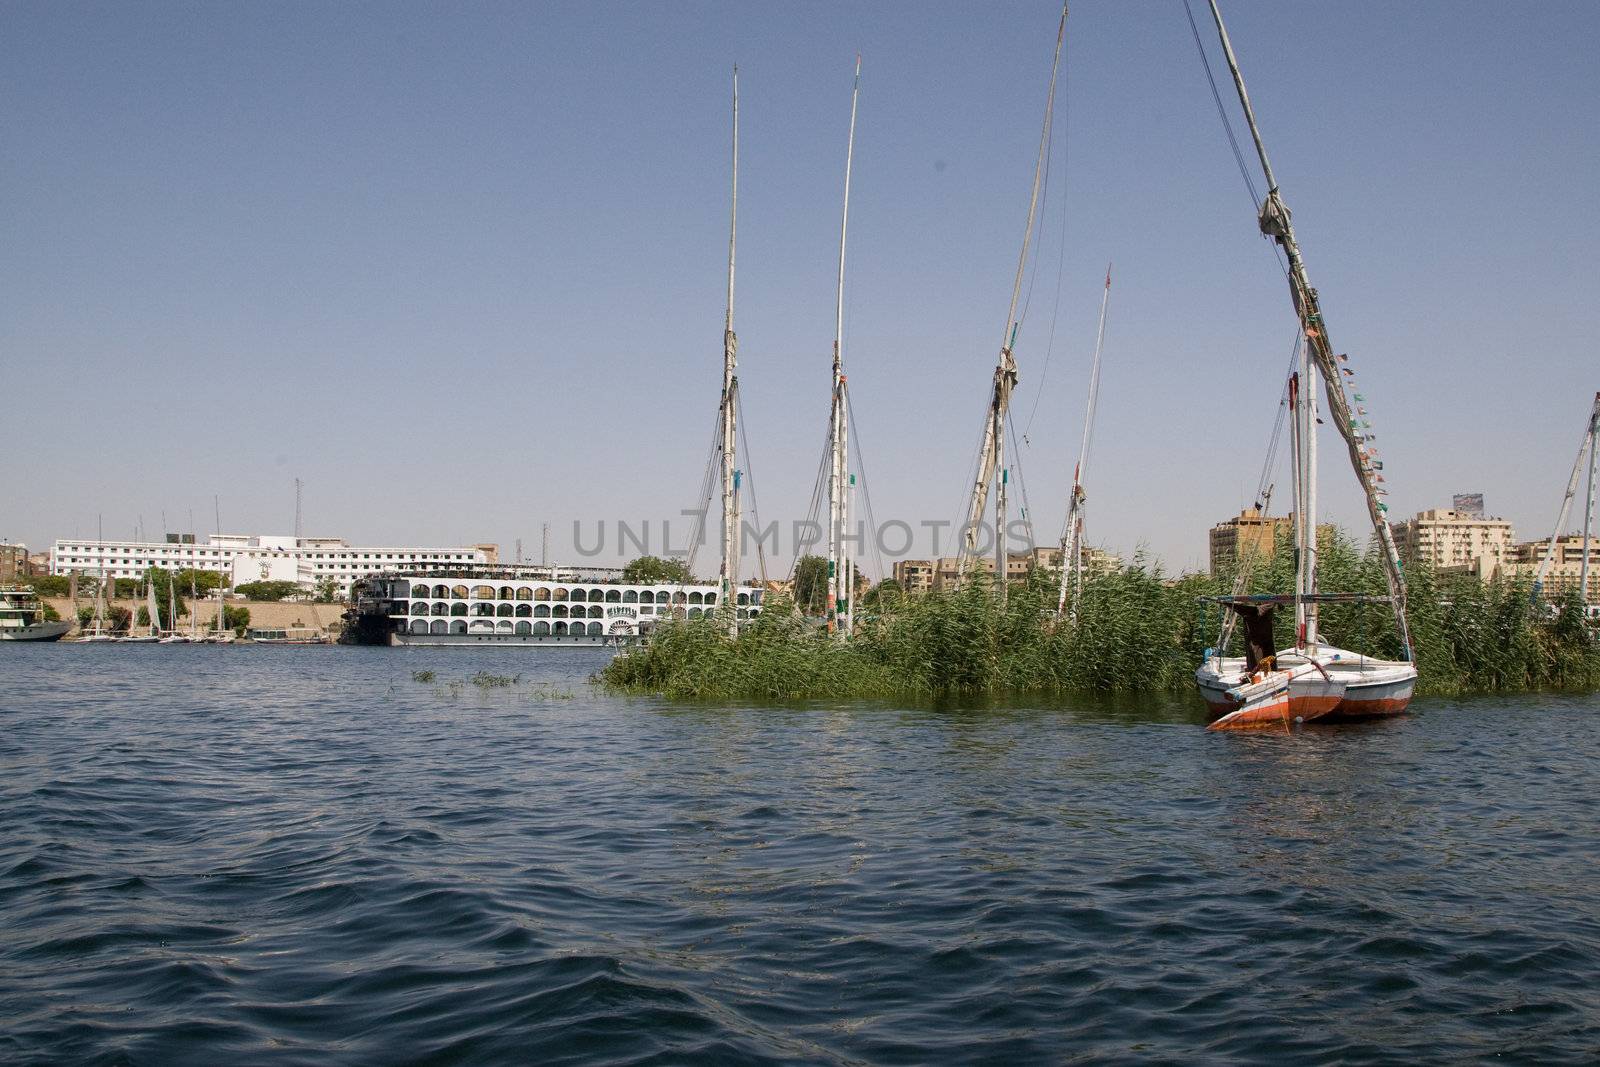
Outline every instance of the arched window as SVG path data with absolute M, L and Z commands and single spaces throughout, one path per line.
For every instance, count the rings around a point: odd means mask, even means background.
M 622 603 L 633 604 L 639 602 L 639 593 L 634 590 L 630 589 L 622 593 Z
M 606 591 L 605 600 L 609 603 L 620 603 L 623 599 L 621 590 L 613 588 Z
M 569 599 L 574 602 L 581 602 L 587 600 L 587 595 L 585 590 L 581 588 L 575 588 L 570 592 Z
M 550 617 L 552 609 L 548 604 L 541 603 L 534 606 L 534 617 L 545 618 Z
M 502 603 L 496 606 L 495 612 L 497 616 L 507 618 L 512 617 L 514 609 L 512 604 L 508 603 Z
M 532 630 L 532 624 L 527 621 L 518 621 L 515 625 L 515 633 L 519 635 L 530 635 Z
M 563 621 L 559 621 L 554 624 L 553 634 L 562 636 L 566 635 L 568 631 L 568 624 Z
M 434 616 L 445 616 L 450 613 L 450 604 L 441 601 L 433 605 L 431 614 Z
M 736 602 L 738 606 L 746 606 L 749 601 L 748 593 L 740 592 L 737 596 Z
M 512 621 L 507 620 L 499 620 L 496 624 L 496 628 L 497 632 L 511 632 L 513 627 Z
M 703 594 L 697 590 L 688 594 L 688 604 L 703 604 Z
M 465 634 L 467 631 L 467 624 L 465 620 L 453 620 L 450 624 L 450 630 L 451 634 Z
M 448 598 L 450 595 L 450 591 L 448 587 L 441 584 L 434 587 L 431 595 L 436 599 Z
M 543 586 L 535 588 L 533 595 L 533 599 L 538 602 L 550 601 L 550 592 L 549 588 Z
M 451 588 L 450 593 L 451 597 L 455 599 L 466 599 L 468 595 L 468 588 L 464 585 L 458 585 Z
M 493 632 L 494 624 L 492 621 L 484 619 L 474 619 L 471 623 L 470 632 L 476 633 Z
M 651 604 L 655 602 L 655 595 L 653 591 L 649 590 L 644 590 L 638 593 L 638 602 L 645 604 Z
M 600 636 L 602 632 L 602 624 L 598 622 L 590 622 L 588 625 L 588 634 L 591 636 Z
M 537 636 L 548 636 L 551 632 L 550 623 L 541 621 L 533 624 L 533 634 Z
M 495 611 L 493 603 L 480 602 L 471 604 L 471 614 L 475 617 L 493 617 Z
M 430 612 L 430 605 L 425 601 L 418 601 L 412 602 L 410 614 L 421 616 L 427 616 Z
M 474 598 L 491 600 L 496 598 L 496 591 L 494 587 L 487 585 L 479 585 L 473 588 L 472 593 Z
M 687 614 L 689 618 L 699 618 L 702 614 L 702 608 L 698 607 L 690 607 Z
M 567 618 L 570 610 L 566 604 L 557 604 L 553 610 L 554 617 L 559 618 Z
M 522 618 L 527 618 L 531 616 L 532 612 L 532 605 L 525 603 L 519 603 L 515 605 L 515 617 Z
M 606 595 L 605 590 L 599 589 L 590 590 L 589 600 L 592 602 L 604 602 Z
M 446 634 L 449 628 L 449 623 L 443 619 L 435 619 L 430 624 L 429 632 L 433 634 Z
M 563 587 L 558 587 L 553 590 L 551 595 L 553 600 L 561 601 L 568 599 L 568 590 Z
M 515 599 L 519 601 L 531 601 L 533 597 L 533 590 L 529 587 L 517 587 L 515 595 Z
M 672 594 L 672 604 L 681 605 L 686 602 L 686 594 L 681 590 Z
M 463 617 L 468 614 L 468 606 L 464 603 L 455 603 L 450 606 L 450 616 Z
M 410 625 L 410 632 L 413 634 L 424 634 L 428 633 L 429 627 L 428 621 L 424 619 L 414 619 Z
M 515 598 L 516 594 L 516 590 L 510 586 L 502 586 L 499 590 L 499 594 L 498 598 L 504 600 L 510 600 Z
M 599 605 L 592 605 L 588 611 L 588 617 L 596 619 L 604 617 L 604 609 Z
M 714 605 L 717 601 L 718 594 L 714 592 L 707 592 L 704 596 L 704 603 L 708 605 Z

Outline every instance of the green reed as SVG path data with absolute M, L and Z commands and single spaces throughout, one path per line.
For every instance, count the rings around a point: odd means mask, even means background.
M 857 617 L 857 634 L 847 642 L 831 639 L 777 598 L 731 641 L 714 619 L 664 623 L 646 644 L 619 656 L 596 677 L 601 684 L 620 691 L 659 693 L 673 698 L 774 700 L 827 698 L 1183 690 L 1193 685 L 1193 672 L 1220 634 L 1221 610 L 1201 599 L 1231 591 L 1232 576 L 1187 575 L 1171 579 L 1141 557 L 1119 570 L 1087 576 L 1074 621 L 1056 621 L 1057 577 L 1044 571 L 1010 584 L 1003 602 L 989 582 L 979 579 L 958 590 L 895 599 Z M 1532 608 L 1528 583 L 1437 575 L 1425 568 L 1409 573 L 1411 634 L 1423 693 L 1600 688 L 1600 648 L 1574 601 L 1552 619 Z M 1324 604 L 1320 632 L 1330 642 L 1381 657 L 1400 655 L 1400 642 L 1388 604 Z M 1386 593 L 1380 557 L 1336 532 L 1321 545 L 1320 587 L 1330 592 Z M 1293 551 L 1285 544 L 1248 582 L 1253 593 L 1292 589 Z M 1280 647 L 1292 642 L 1292 612 L 1278 619 Z

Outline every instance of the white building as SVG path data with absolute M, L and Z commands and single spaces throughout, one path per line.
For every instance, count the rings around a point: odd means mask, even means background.
M 495 561 L 497 546 L 486 544 L 467 547 L 358 547 L 338 538 L 298 538 L 291 536 L 216 535 L 203 544 L 185 540 L 179 535 L 169 535 L 166 542 L 102 541 L 70 538 L 56 541 L 51 552 L 50 573 L 64 575 L 74 572 L 91 577 L 135 578 L 154 567 L 170 570 L 196 569 L 222 573 L 231 586 L 258 581 L 294 581 L 310 591 L 320 579 L 332 577 L 342 595 L 348 595 L 351 581 L 380 571 L 490 563 Z

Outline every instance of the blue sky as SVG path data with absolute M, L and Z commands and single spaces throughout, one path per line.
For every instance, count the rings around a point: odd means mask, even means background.
M 371 543 L 525 542 L 531 555 L 548 520 L 555 557 L 570 558 L 572 521 L 660 519 L 694 504 L 717 404 L 726 243 L 729 68 L 741 66 L 742 147 L 737 324 L 751 468 L 764 519 L 802 519 L 825 432 L 839 202 L 852 63 L 863 54 L 846 313 L 846 360 L 874 512 L 915 522 L 957 515 L 1005 319 L 1059 7 L 1047 0 L 998 4 L 4 4 L 0 15 L 0 339 L 12 458 L 0 471 L 0 536 L 41 546 L 58 537 L 159 527 L 210 526 L 214 493 L 228 531 L 288 532 L 295 476 L 305 479 L 306 531 Z M 1336 344 L 1359 371 L 1399 516 L 1477 490 L 1527 538 L 1547 534 L 1600 372 L 1592 252 L 1600 237 L 1592 190 L 1600 165 L 1599 6 L 1587 3 L 1233 3 L 1224 10 Z M 1088 506 L 1090 540 L 1127 553 L 1142 543 L 1177 570 L 1204 564 L 1205 531 L 1253 492 L 1295 327 L 1288 297 L 1225 142 L 1180 3 L 1075 3 L 1030 309 L 1018 341 L 1017 428 L 1029 421 L 1022 471 L 1041 539 L 1055 541 L 1075 455 L 1102 274 L 1117 263 Z M 1330 441 L 1322 497 L 1333 519 L 1356 526 L 1360 500 Z

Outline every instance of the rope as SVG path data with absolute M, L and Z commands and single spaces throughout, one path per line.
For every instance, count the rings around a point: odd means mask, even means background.
M 854 415 L 853 407 L 847 392 L 846 397 L 846 409 L 848 424 L 855 444 L 854 453 L 856 457 L 856 463 L 861 472 L 861 483 L 864 506 L 869 528 L 872 533 L 871 546 L 880 581 L 888 576 L 883 560 L 878 535 L 879 529 L 872 504 L 864 460 L 864 451 Z
M 714 487 L 721 454 L 721 428 L 722 412 L 720 408 L 713 422 L 712 435 L 712 443 L 705 470 L 698 500 L 700 507 L 694 535 L 691 541 L 687 562 L 687 569 L 693 574 L 699 547 L 704 538 L 706 520 L 709 513 L 711 495 Z
M 762 529 L 756 495 L 752 456 L 743 421 L 738 424 L 739 442 L 745 458 L 745 482 L 749 490 L 751 505 L 751 513 L 754 518 L 757 531 L 757 551 L 759 572 L 764 586 L 768 581 L 767 565 L 761 533 Z M 738 534 L 742 538 L 742 530 Z

